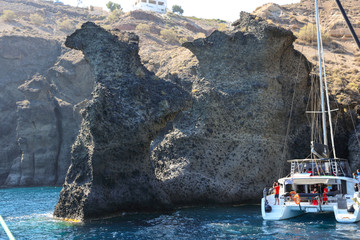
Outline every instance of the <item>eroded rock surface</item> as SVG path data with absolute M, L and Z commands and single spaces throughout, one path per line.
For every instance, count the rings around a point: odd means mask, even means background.
M 68 168 L 70 164 L 70 150 L 78 131 L 80 123 L 76 106 L 82 106 L 81 102 L 90 97 L 90 93 L 93 88 L 94 79 L 81 53 L 62 49 L 60 42 L 49 39 L 29 37 L 5 36 L 0 38 L 0 90 L 0 108 L 1 112 L 0 119 L 2 123 L 0 129 L 0 186 L 12 187 L 17 186 L 45 186 L 62 185 Z
M 150 160 L 150 144 L 160 130 L 182 110 L 188 106 L 190 101 L 190 95 L 176 85 L 158 78 L 143 67 L 138 54 L 138 37 L 130 33 L 114 32 L 112 34 L 92 23 L 84 23 L 82 28 L 67 38 L 66 45 L 71 48 L 82 50 L 96 77 L 96 81 L 92 99 L 82 113 L 83 117 L 80 132 L 72 148 L 72 160 L 60 198 L 54 212 L 55 216 L 84 220 L 118 214 L 123 211 L 136 211 L 141 210 L 150 211 L 169 208 L 171 203 L 166 193 L 161 189 Z
M 222 32 L 216 31 L 207 38 L 184 44 L 184 46 L 194 53 L 197 59 L 197 73 L 193 80 L 192 86 L 193 106 L 188 110 L 181 113 L 154 142 L 152 156 L 156 169 L 156 175 L 163 183 L 172 202 L 176 204 L 194 204 L 204 202 L 228 203 L 260 198 L 264 187 L 286 172 L 281 172 L 287 158 L 304 157 L 309 153 L 308 144 L 310 140 L 304 136 L 307 122 L 304 115 L 308 88 L 307 81 L 310 69 L 305 58 L 293 48 L 294 35 L 289 31 L 275 27 L 246 13 L 242 13 L 241 18 L 235 24 L 235 30 L 231 32 Z M 285 156 L 283 154 L 287 125 L 294 91 L 296 91 L 290 132 L 288 140 L 289 147 L 285 149 Z

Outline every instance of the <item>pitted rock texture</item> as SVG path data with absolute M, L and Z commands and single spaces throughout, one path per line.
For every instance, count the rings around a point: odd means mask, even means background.
M 96 81 L 92 99 L 82 113 L 83 117 L 80 132 L 72 148 L 72 162 L 67 174 L 66 179 L 54 212 L 54 216 L 85 220 L 119 214 L 123 211 L 151 211 L 168 209 L 171 205 L 168 196 L 161 188 L 159 182 L 155 176 L 153 167 L 150 160 L 150 144 L 160 130 L 182 110 L 189 106 L 190 100 L 190 95 L 176 85 L 158 78 L 142 66 L 138 53 L 138 38 L 135 34 L 116 31 L 110 33 L 93 23 L 88 22 L 66 39 L 66 47 L 82 50 L 96 77 Z
M 162 181 L 172 202 L 177 205 L 203 203 L 231 203 L 260 198 L 263 188 L 285 173 L 284 168 L 285 160 L 294 157 L 305 157 L 309 152 L 308 146 L 303 142 L 310 142 L 309 138 L 305 137 L 307 122 L 304 115 L 308 93 L 308 78 L 310 69 L 307 60 L 293 48 L 294 35 L 289 31 L 272 26 L 246 13 L 242 13 L 240 19 L 235 24 L 235 30 L 230 32 L 215 31 L 209 37 L 184 44 L 197 58 L 197 74 L 192 83 L 192 91 L 193 103 L 190 109 L 182 112 L 153 143 L 152 158 L 155 165 L 156 177 Z M 288 147 L 283 154 L 287 126 L 294 91 L 296 91 L 290 132 L 288 138 Z

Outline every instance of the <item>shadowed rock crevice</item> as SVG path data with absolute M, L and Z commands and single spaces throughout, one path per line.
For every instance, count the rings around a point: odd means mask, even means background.
M 62 116 L 59 105 L 58 105 L 57 101 L 54 100 L 54 106 L 55 104 L 54 112 L 56 120 L 56 127 L 58 135 L 58 137 L 57 141 L 58 141 L 56 153 L 55 162 L 54 167 L 55 165 L 54 173 L 55 177 L 54 181 L 54 185 L 57 184 L 57 183 L 59 179 L 59 173 L 58 175 L 60 162 L 59 159 L 59 157 L 61 153 L 61 150 L 63 142 L 63 133 L 62 120 Z
M 93 97 L 86 108 L 82 113 L 83 118 L 80 131 L 72 148 L 72 160 L 60 198 L 54 212 L 54 216 L 85 220 L 119 214 L 124 211 L 152 211 L 169 209 L 171 204 L 166 193 L 161 189 L 159 181 L 155 177 L 149 154 L 151 142 L 162 128 L 182 110 L 189 106 L 190 96 L 180 87 L 157 77 L 142 66 L 138 53 L 138 38 L 135 34 L 116 31 L 111 33 L 92 23 L 88 22 L 66 39 L 66 46 L 82 51 L 93 70 L 96 80 L 95 87 L 92 94 Z

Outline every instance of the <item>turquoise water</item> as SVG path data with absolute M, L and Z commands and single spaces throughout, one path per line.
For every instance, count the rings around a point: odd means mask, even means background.
M 131 214 L 116 218 L 83 224 L 66 223 L 52 218 L 52 212 L 57 201 L 60 188 L 18 188 L 16 189 L 0 189 L 0 212 L 16 239 L 89 239 L 200 239 L 332 239 L 360 239 L 360 224 L 341 224 L 336 222 L 332 214 L 305 215 L 292 220 L 282 221 L 265 221 L 261 218 L 260 205 L 250 205 L 219 207 L 207 207 L 185 208 L 169 214 Z M 0 239 L 7 239 L 4 231 L 0 227 Z

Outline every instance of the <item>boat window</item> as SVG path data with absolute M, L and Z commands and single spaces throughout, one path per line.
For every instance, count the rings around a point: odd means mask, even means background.
M 292 190 L 292 184 L 286 184 L 285 187 L 285 192 L 291 192 Z
M 158 5 L 162 5 L 160 6 L 164 5 L 164 2 L 160 1 L 159 0 Z
M 305 193 L 305 186 L 303 185 L 296 185 L 296 192 L 299 193 Z
M 156 4 L 156 1 L 154 0 L 149 0 L 149 3 L 152 4 Z
M 142 0 L 140 1 L 146 3 L 148 1 L 146 0 Z

